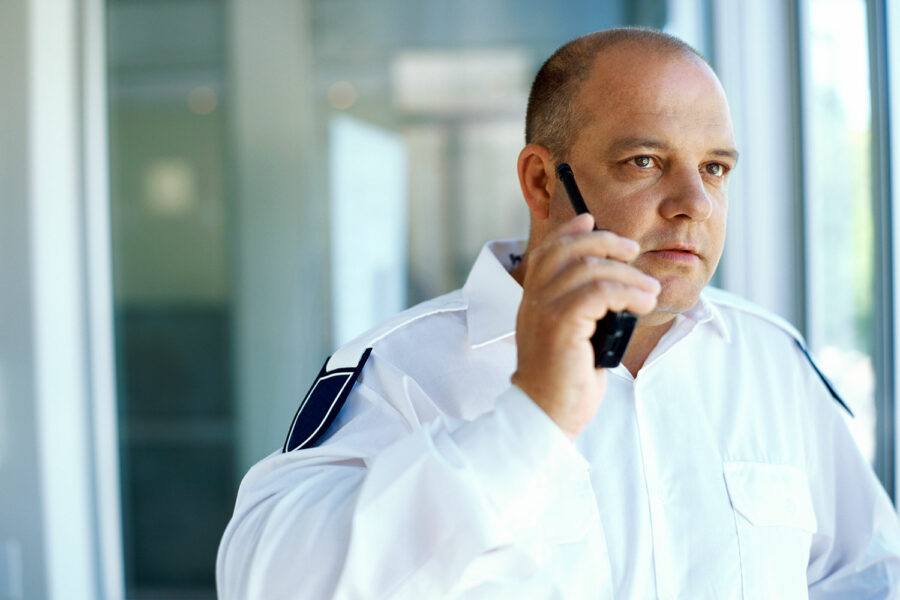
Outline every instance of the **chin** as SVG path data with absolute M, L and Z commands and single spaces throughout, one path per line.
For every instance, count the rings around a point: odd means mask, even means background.
M 664 284 L 661 292 L 654 312 L 675 315 L 683 313 L 694 307 L 698 300 L 702 288 L 692 285 L 687 289 L 688 286 L 668 286 Z

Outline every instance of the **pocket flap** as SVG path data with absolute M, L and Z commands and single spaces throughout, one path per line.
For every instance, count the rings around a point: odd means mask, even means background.
M 811 533 L 817 531 L 817 523 L 806 476 L 804 472 L 794 467 L 755 462 L 724 462 L 723 467 L 727 489 L 733 508 L 754 526 L 778 526 L 798 528 Z

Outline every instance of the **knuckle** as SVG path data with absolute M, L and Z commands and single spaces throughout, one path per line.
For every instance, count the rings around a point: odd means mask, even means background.
M 538 256 L 539 260 L 549 260 L 554 255 L 558 253 L 563 246 L 563 240 L 559 238 L 547 241 L 538 248 L 539 252 Z
M 618 235 L 606 230 L 597 232 L 597 238 L 606 246 L 611 246 L 615 244 L 618 239 Z
M 556 240 L 556 244 L 558 249 L 566 252 L 570 251 L 577 238 L 571 235 L 566 235 Z
M 602 278 L 596 278 L 591 281 L 593 290 L 599 294 L 597 295 L 609 296 L 614 294 L 620 286 L 617 282 Z
M 530 263 L 535 264 L 533 263 L 541 260 L 541 259 L 548 251 L 549 244 L 544 243 L 537 246 L 530 251 L 531 259 Z

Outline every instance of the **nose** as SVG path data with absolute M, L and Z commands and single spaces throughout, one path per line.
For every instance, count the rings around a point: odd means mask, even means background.
M 706 189 L 701 175 L 698 170 L 690 168 L 683 168 L 669 174 L 671 178 L 670 183 L 663 201 L 660 206 L 660 215 L 667 219 L 673 219 L 682 218 L 694 221 L 706 221 L 713 213 L 713 201 Z

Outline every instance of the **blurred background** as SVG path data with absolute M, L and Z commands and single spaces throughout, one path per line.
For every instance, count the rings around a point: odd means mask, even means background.
M 242 475 L 253 463 L 280 448 L 298 403 L 329 353 L 389 314 L 460 286 L 481 245 L 488 239 L 527 236 L 528 214 L 515 179 L 528 87 L 537 68 L 557 47 L 580 34 L 621 24 L 661 28 L 692 43 L 717 68 L 732 105 L 742 163 L 732 177 L 728 244 L 715 284 L 743 295 L 787 318 L 804 333 L 817 360 L 857 414 L 849 425 L 892 497 L 895 491 L 894 401 L 896 363 L 894 169 L 898 99 L 897 3 L 880 0 L 575 0 L 556 3 L 514 0 L 4 0 L 0 5 L 0 475 L 0 599 L 214 599 L 214 556 Z

